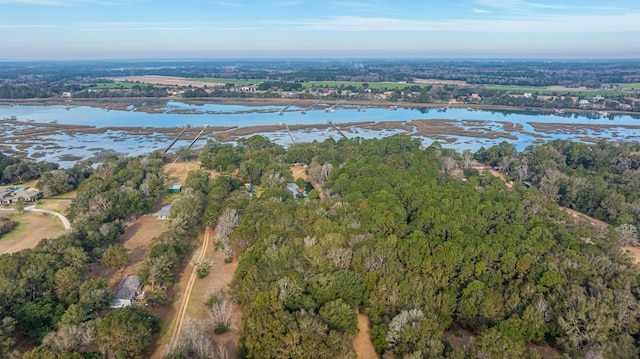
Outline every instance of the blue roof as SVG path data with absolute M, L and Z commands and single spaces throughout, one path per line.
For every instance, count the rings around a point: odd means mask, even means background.
M 12 192 L 16 193 L 22 191 L 27 189 L 25 188 L 17 188 Z

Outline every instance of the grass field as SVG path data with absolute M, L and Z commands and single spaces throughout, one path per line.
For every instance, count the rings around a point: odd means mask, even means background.
M 86 83 L 81 85 L 91 87 L 98 89 L 130 89 L 134 87 L 135 86 L 145 87 L 150 85 L 145 84 L 141 84 L 129 82 L 115 82 L 111 83 Z
M 631 90 L 640 91 L 640 83 L 628 83 L 624 84 L 620 84 L 617 86 L 619 86 L 625 90 Z
M 254 79 L 238 79 L 218 78 L 190 78 L 189 80 L 206 82 L 219 83 L 225 83 L 237 85 L 247 85 L 260 84 L 264 82 L 264 80 Z

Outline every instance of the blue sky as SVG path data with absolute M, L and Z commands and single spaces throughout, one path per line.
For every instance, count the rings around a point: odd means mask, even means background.
M 562 2 L 543 0 L 397 0 L 345 1 L 299 0 L 191 0 L 169 1 L 130 0 L 0 0 L 0 59 L 92 59 L 274 57 L 411 57 L 434 58 L 452 57 L 507 58 L 640 58 L 640 0 L 566 0 Z

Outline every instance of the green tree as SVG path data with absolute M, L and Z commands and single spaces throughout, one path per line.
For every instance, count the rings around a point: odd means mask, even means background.
M 120 244 L 113 244 L 106 248 L 102 255 L 102 261 L 105 266 L 112 269 L 120 268 L 129 262 L 131 255 L 129 251 L 125 247 Z
M 357 324 L 357 316 L 354 309 L 347 304 L 342 299 L 338 299 L 326 303 L 321 307 L 319 313 L 320 317 L 329 327 L 331 329 L 337 330 L 341 332 L 348 333 L 353 335 L 357 333 L 358 329 Z
M 159 323 L 156 316 L 143 309 L 130 306 L 111 311 L 102 319 L 98 320 L 98 335 L 96 341 L 96 345 L 105 356 L 109 358 L 144 358 L 149 354 L 144 351 L 152 342 L 155 334 L 159 331 Z
M 524 344 L 516 342 L 505 335 L 495 328 L 491 328 L 481 333 L 478 337 L 473 340 L 469 348 L 469 354 L 471 359 L 492 358 L 502 358 L 506 359 L 523 357 L 526 352 Z
M 0 323 L 0 353 L 5 357 L 9 359 L 18 358 L 20 353 L 14 348 L 15 340 L 12 335 L 15 327 L 16 322 L 14 318 L 8 317 L 4 317 Z

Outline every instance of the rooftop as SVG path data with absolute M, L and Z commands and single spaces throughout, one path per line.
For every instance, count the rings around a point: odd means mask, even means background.
M 131 275 L 124 278 L 123 279 L 118 286 L 115 293 L 115 299 L 129 300 L 135 297 L 136 293 L 141 287 L 139 279 L 137 275 Z

